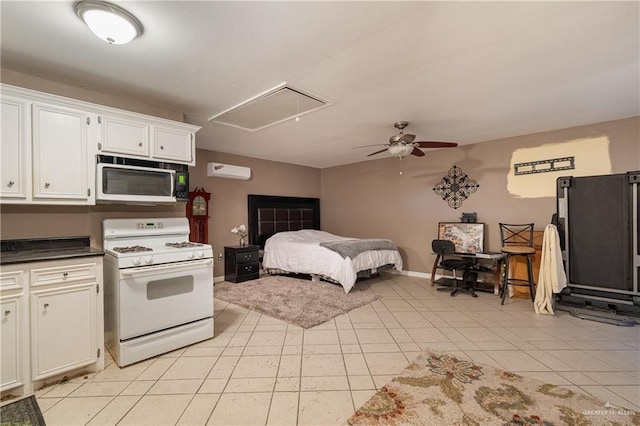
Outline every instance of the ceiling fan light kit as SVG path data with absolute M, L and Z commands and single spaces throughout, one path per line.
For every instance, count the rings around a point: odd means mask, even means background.
M 399 144 L 401 145 L 395 145 L 389 146 L 388 151 L 391 156 L 399 158 L 402 158 L 408 155 L 413 151 L 414 147 L 410 145 L 403 145 Z
M 408 126 L 409 122 L 407 121 L 398 121 L 393 124 L 400 132 L 397 134 L 390 137 L 388 144 L 365 145 L 368 146 L 388 146 L 386 148 L 367 155 L 368 156 L 372 156 L 386 151 L 392 156 L 401 159 L 410 154 L 420 157 L 426 155 L 418 148 L 447 148 L 456 147 L 458 143 L 448 142 L 424 141 L 414 142 L 416 136 L 412 134 L 404 134 L 403 129 Z M 365 146 L 357 147 L 355 148 L 360 148 Z
M 143 27 L 140 21 L 133 15 L 124 9 L 111 3 L 103 1 L 81 0 L 74 3 L 74 10 L 79 18 L 86 24 L 93 33 L 101 39 L 111 44 L 126 44 L 143 34 Z

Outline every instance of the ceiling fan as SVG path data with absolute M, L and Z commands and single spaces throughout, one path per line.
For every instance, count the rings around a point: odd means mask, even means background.
M 388 144 L 382 144 L 366 145 L 366 147 L 371 146 L 387 146 L 387 148 L 369 154 L 366 156 L 372 156 L 387 151 L 393 156 L 398 158 L 402 158 L 410 154 L 421 157 L 426 154 L 418 148 L 443 148 L 456 147 L 458 143 L 448 142 L 424 141 L 418 141 L 414 142 L 416 136 L 412 134 L 404 134 L 403 129 L 410 123 L 407 121 L 398 121 L 394 123 L 394 127 L 400 130 L 398 134 L 391 136 Z M 365 146 L 355 147 L 360 148 Z

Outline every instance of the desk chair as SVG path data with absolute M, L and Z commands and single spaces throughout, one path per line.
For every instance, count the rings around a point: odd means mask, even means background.
M 440 269 L 449 270 L 453 272 L 454 285 L 452 289 L 448 287 L 441 287 L 436 290 L 439 291 L 450 291 L 450 296 L 455 296 L 458 291 L 462 291 L 467 292 L 474 297 L 477 297 L 473 284 L 469 287 L 459 287 L 458 282 L 457 271 L 461 270 L 465 271 L 474 265 L 474 259 L 470 258 L 466 258 L 454 257 L 455 251 L 455 246 L 453 242 L 446 240 L 432 240 L 432 250 L 441 258 L 437 268 Z
M 535 285 L 533 275 L 532 257 L 536 252 L 533 246 L 533 232 L 534 224 L 509 224 L 499 223 L 502 242 L 502 247 L 501 251 L 505 255 L 503 264 L 504 268 L 503 283 L 501 289 L 501 304 L 504 304 L 505 299 L 508 292 L 508 286 L 528 286 L 530 291 L 531 299 L 534 302 L 534 289 Z M 523 279 L 515 278 L 510 276 L 510 260 L 517 255 L 526 258 L 527 272 L 527 279 Z

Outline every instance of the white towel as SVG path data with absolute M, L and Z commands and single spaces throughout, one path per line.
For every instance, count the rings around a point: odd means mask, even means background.
M 553 294 L 561 292 L 566 286 L 566 276 L 563 265 L 560 245 L 558 231 L 555 225 L 549 224 L 544 230 L 540 267 L 534 304 L 535 312 L 539 314 L 554 314 L 553 307 Z

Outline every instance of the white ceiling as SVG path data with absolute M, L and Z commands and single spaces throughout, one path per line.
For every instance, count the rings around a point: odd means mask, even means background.
M 111 46 L 95 37 L 75 15 L 71 1 L 2 1 L 1 5 L 1 67 L 97 91 L 105 92 L 184 112 L 187 121 L 204 127 L 197 135 L 197 146 L 206 149 L 321 168 L 384 157 L 365 157 L 379 147 L 352 149 L 361 145 L 384 143 L 396 132 L 392 122 L 405 119 L 411 123 L 405 132 L 416 134 L 418 140 L 452 141 L 465 144 L 640 115 L 640 2 L 224 2 L 202 1 L 116 1 L 144 24 L 144 35 L 128 45 Z M 254 132 L 207 122 L 208 118 L 285 82 L 333 103 L 327 108 Z

